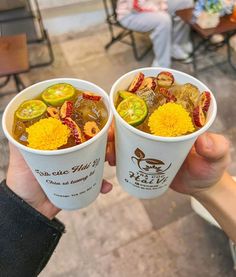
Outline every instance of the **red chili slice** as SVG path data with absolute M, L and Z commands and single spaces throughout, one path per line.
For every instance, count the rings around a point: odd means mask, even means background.
M 80 144 L 85 141 L 85 140 L 81 131 L 79 127 L 70 117 L 67 117 L 63 119 L 63 124 L 67 125 L 71 131 L 71 133 L 75 140 L 75 144 L 77 145 Z
M 206 92 L 201 93 L 199 101 L 199 104 L 204 112 L 207 112 L 209 108 L 211 100 L 211 96 L 210 92 L 204 91 Z
M 157 79 L 152 77 L 146 77 L 141 84 L 141 87 L 140 85 L 139 90 L 141 90 L 145 88 L 148 88 L 154 91 L 155 91 L 155 90 L 157 86 Z
M 71 117 L 73 109 L 73 102 L 71 101 L 65 101 L 61 107 L 60 110 L 60 117 L 63 119 L 67 117 Z
M 166 88 L 160 88 L 159 91 L 167 100 L 167 102 L 176 102 L 177 100 L 175 96 Z
M 132 92 L 136 92 L 138 90 L 142 83 L 144 79 L 144 74 L 141 72 L 137 74 L 133 80 L 130 86 L 129 87 L 128 91 Z
M 193 120 L 196 126 L 199 127 L 203 127 L 206 121 L 206 118 L 202 109 L 200 106 L 196 106 L 193 111 Z
M 86 99 L 92 100 L 95 101 L 99 101 L 101 98 L 101 96 L 88 91 L 84 91 L 83 94 L 83 98 Z
M 161 72 L 157 75 L 157 81 L 159 86 L 162 87 L 170 87 L 174 82 L 174 77 L 172 73 L 165 71 Z

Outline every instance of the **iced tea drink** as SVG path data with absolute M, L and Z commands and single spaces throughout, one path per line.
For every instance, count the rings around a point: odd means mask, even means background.
M 31 148 L 42 150 L 56 150 L 71 147 L 82 143 L 94 137 L 105 125 L 108 119 L 108 112 L 101 96 L 89 91 L 84 91 L 67 83 L 58 83 L 47 88 L 35 99 L 28 100 L 20 104 L 15 113 L 13 128 L 13 137 L 22 144 Z
M 118 91 L 115 101 L 115 106 L 120 116 L 129 124 L 140 130 L 157 136 L 170 137 L 175 137 L 189 134 L 196 131 L 205 125 L 207 114 L 211 100 L 211 96 L 210 92 L 206 91 L 201 92 L 196 86 L 190 83 L 181 84 L 176 81 L 173 74 L 166 71 L 162 71 L 156 76 L 146 77 L 141 71 L 137 74 L 127 89 Z
M 111 107 L 115 118 L 116 158 L 116 173 L 119 184 L 131 195 L 141 199 L 151 199 L 160 196 L 168 189 L 198 137 L 202 134 L 207 131 L 215 119 L 217 108 L 216 102 L 213 94 L 207 86 L 195 78 L 185 73 L 176 70 L 154 67 L 148 67 L 134 70 L 127 73 L 120 77 L 113 85 L 110 94 Z

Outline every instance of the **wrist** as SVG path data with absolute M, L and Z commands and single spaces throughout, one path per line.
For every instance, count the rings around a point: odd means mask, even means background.
M 235 203 L 236 195 L 236 183 L 233 179 L 229 174 L 225 172 L 221 179 L 215 185 L 208 189 L 197 193 L 194 196 L 209 212 L 212 215 L 222 228 L 233 241 L 236 242 L 236 236 L 235 232 L 236 228 Z
M 50 220 L 54 219 L 56 215 L 60 212 L 60 209 L 56 207 L 48 200 L 41 203 L 37 203 L 39 204 L 33 203 L 31 203 L 26 201 L 27 203 L 28 204 L 37 211 L 46 217 Z
M 7 179 L 6 181 L 6 185 L 9 189 L 26 203 L 38 212 L 44 216 L 51 220 L 55 217 L 60 210 L 56 207 L 47 199 L 46 195 L 40 192 L 41 193 L 36 193 L 34 197 L 30 196 L 30 192 L 29 195 L 26 191 L 22 191 L 22 190 L 21 186 L 16 186 L 13 184 Z M 38 200 L 34 200 L 31 198 L 34 198 Z M 30 190 L 31 189 L 27 190 L 30 191 Z
M 192 195 L 195 198 L 204 205 L 205 203 L 205 205 L 209 203 L 216 203 L 221 202 L 222 199 L 226 199 L 230 192 L 235 193 L 235 184 L 231 176 L 226 172 L 224 172 L 224 173 L 219 181 L 214 185 L 205 189 L 198 191 Z

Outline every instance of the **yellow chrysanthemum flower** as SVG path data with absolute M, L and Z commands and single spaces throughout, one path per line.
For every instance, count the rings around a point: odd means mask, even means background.
M 174 137 L 183 135 L 194 131 L 194 127 L 191 118 L 186 110 L 180 105 L 173 103 L 168 103 L 161 106 L 151 114 L 148 121 L 148 125 L 150 128 L 151 133 L 158 136 L 170 137 Z
M 55 150 L 59 148 L 61 146 L 67 143 L 68 137 L 70 136 L 70 132 L 69 128 L 65 125 L 63 125 L 61 121 L 55 118 L 50 117 L 50 118 L 41 119 L 41 120 L 32 125 L 28 128 L 26 130 L 28 134 L 28 146 L 35 149 L 42 150 Z

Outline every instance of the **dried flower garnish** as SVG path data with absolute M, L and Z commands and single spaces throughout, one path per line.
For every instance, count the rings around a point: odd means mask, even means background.
M 41 119 L 41 120 L 32 125 L 28 128 L 26 130 L 28 134 L 28 146 L 35 149 L 44 150 L 55 150 L 62 146 L 66 144 L 69 136 L 70 136 L 70 129 L 59 120 L 55 118 L 50 117 L 50 118 Z
M 57 108 L 50 106 L 47 108 L 47 112 L 49 116 L 57 119 L 60 119 L 59 112 Z
M 100 130 L 95 121 L 89 121 L 85 123 L 84 128 L 84 133 L 86 138 L 89 139 L 93 137 L 98 134 Z
M 150 128 L 151 133 L 158 136 L 173 137 L 180 136 L 194 131 L 194 127 L 190 116 L 188 112 L 180 105 L 173 103 L 168 103 L 159 107 L 158 109 L 153 112 L 149 118 L 148 125 Z

